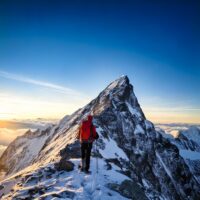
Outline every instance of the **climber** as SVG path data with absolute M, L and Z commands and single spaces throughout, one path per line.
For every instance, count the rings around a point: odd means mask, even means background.
M 81 171 L 83 171 L 87 173 L 90 173 L 89 169 L 90 167 L 90 157 L 93 141 L 99 138 L 98 132 L 97 134 L 96 129 L 92 122 L 93 118 L 93 116 L 92 115 L 88 115 L 87 120 L 83 120 L 81 124 L 79 129 L 79 133 L 77 138 L 80 140 L 81 146 L 81 159 L 82 157 L 81 165 L 79 166 Z

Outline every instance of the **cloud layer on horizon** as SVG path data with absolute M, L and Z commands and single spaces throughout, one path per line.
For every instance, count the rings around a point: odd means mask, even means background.
M 167 134 L 171 134 L 173 137 L 177 137 L 179 132 L 179 131 L 183 130 L 187 130 L 188 129 L 192 126 L 195 126 L 199 128 L 200 130 L 200 124 L 195 124 L 179 123 L 168 123 L 170 124 L 164 123 L 157 123 L 159 124 L 155 124 L 155 126 L 157 130 L 161 129 L 165 131 Z
M 44 128 L 47 124 L 52 123 L 58 123 L 55 120 L 51 121 L 48 119 L 40 119 L 36 120 L 30 120 L 14 121 L 10 121 L 0 120 L 0 145 L 6 146 L 10 144 L 16 137 L 24 134 L 27 130 L 32 129 L 30 130 L 35 130 L 39 128 Z

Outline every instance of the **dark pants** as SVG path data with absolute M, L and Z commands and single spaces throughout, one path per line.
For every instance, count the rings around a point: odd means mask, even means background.
M 92 146 L 92 143 L 84 142 L 82 144 L 81 142 L 81 147 L 82 163 L 82 169 L 88 171 L 90 167 L 90 158 Z

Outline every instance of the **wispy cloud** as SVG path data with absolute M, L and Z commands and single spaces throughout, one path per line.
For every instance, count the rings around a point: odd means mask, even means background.
M 73 89 L 56 84 L 44 81 L 37 80 L 27 77 L 15 74 L 9 73 L 5 71 L 1 71 L 0 69 L 0 77 L 2 77 L 4 78 L 18 81 L 35 85 L 51 89 L 58 91 L 58 92 L 73 95 L 83 96 L 83 94 Z
M 22 94 L 18 94 L 12 91 L 5 91 L 4 89 L 0 90 L 0 119 L 27 118 L 36 118 L 40 117 L 49 118 L 60 118 L 66 115 L 72 113 L 79 108 L 83 107 L 87 103 L 92 99 L 84 94 L 73 89 L 56 84 L 49 82 L 38 80 L 33 79 L 28 77 L 15 74 L 0 70 L 0 78 L 5 78 L 9 80 L 13 80 L 25 83 L 34 85 L 40 87 L 50 89 L 50 91 L 46 92 L 44 95 L 40 93 L 40 90 L 38 90 L 38 93 L 30 94 L 27 97 L 26 93 Z M 59 95 L 55 95 L 55 91 L 61 94 Z M 38 98 L 34 98 L 37 96 Z

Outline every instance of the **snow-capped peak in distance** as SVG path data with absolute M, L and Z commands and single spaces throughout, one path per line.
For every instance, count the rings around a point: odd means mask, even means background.
M 6 150 L 0 159 L 0 163 L 7 173 L 6 179 L 1 182 L 0 188 L 0 194 L 3 199 L 28 198 L 33 199 L 53 199 L 54 197 L 74 199 L 151 199 L 198 199 L 200 195 L 199 177 L 191 171 L 188 164 L 180 154 L 176 142 L 164 137 L 160 132 L 156 131 L 153 124 L 147 120 L 140 106 L 127 76 L 122 76 L 111 83 L 93 100 L 88 104 L 71 115 L 63 118 L 57 126 L 50 127 L 46 131 L 44 135 L 38 134 L 38 137 L 24 141 L 26 147 L 25 151 L 19 146 L 15 144 L 15 155 L 13 158 L 13 151 Z M 76 138 L 78 133 L 79 127 L 82 121 L 89 113 L 94 115 L 94 123 L 100 136 L 93 149 L 91 166 L 92 174 L 88 175 L 80 174 L 77 168 L 80 161 L 80 145 Z M 26 157 L 34 150 L 34 155 L 31 160 L 26 159 L 19 165 L 22 155 Z M 65 171 L 59 172 L 58 169 L 63 167 L 63 163 L 67 162 L 70 172 Z M 10 163 L 15 163 L 14 167 L 10 168 Z M 36 141 L 42 141 L 38 147 Z M 38 150 L 30 149 L 33 145 Z M 19 138 L 13 144 L 19 143 Z M 21 139 L 27 138 L 25 135 Z M 12 149 L 11 145 L 8 149 Z

